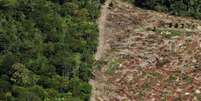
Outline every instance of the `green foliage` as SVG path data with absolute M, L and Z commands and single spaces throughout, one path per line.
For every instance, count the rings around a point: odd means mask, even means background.
M 169 12 L 169 13 L 180 16 L 190 16 L 194 17 L 198 19 L 201 19 L 201 1 L 199 0 L 129 0 L 129 1 L 138 6 L 148 9 L 153 9 L 153 10 Z
M 85 82 L 80 81 L 78 78 L 74 78 L 70 80 L 69 85 L 67 88 L 68 90 L 72 90 L 72 94 L 73 96 L 78 95 L 81 97 L 79 98 L 86 100 L 84 101 L 89 101 L 90 94 L 91 90 L 91 86 L 89 85 Z
M 94 62 L 94 54 L 96 50 L 98 33 L 96 22 L 96 20 L 99 15 L 100 1 L 98 0 L 0 0 L 0 100 L 5 101 L 88 101 L 91 91 L 91 86 L 87 83 L 91 76 L 91 68 Z
M 17 2 L 17 0 L 0 0 L 0 7 L 6 7 L 15 6 Z
M 112 74 L 119 66 L 119 61 L 116 59 L 114 59 L 108 63 L 108 66 L 107 73 Z
M 23 64 L 17 63 L 18 64 L 14 64 L 9 72 L 10 72 L 11 78 L 10 76 L 10 80 L 16 84 L 23 86 L 28 86 L 35 85 L 39 78 L 39 77 L 40 76 L 36 75 L 26 68 Z
M 163 37 L 167 38 L 171 38 L 175 36 L 181 36 L 182 34 L 182 32 L 175 30 L 165 29 L 167 30 L 162 29 L 164 30 L 156 29 L 156 32 L 159 32 Z

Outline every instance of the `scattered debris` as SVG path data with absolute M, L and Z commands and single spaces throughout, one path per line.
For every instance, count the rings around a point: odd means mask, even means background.
M 143 10 L 139 8 L 130 6 L 129 4 L 115 0 L 114 0 L 112 4 L 112 8 L 108 10 L 108 14 L 104 22 L 104 29 L 100 30 L 111 30 L 108 32 L 104 32 L 108 34 L 106 45 L 107 43 L 111 49 L 104 53 L 106 57 L 105 56 L 106 63 L 101 65 L 103 69 L 99 70 L 95 70 L 95 75 L 97 75 L 95 79 L 97 83 L 92 86 L 98 88 L 93 97 L 98 98 L 100 97 L 106 99 L 103 101 L 159 101 L 163 100 L 168 101 L 178 100 L 185 101 L 198 101 L 198 96 L 201 92 L 201 31 L 200 29 L 201 21 L 191 19 L 191 18 L 178 17 L 152 11 L 148 10 Z M 101 84 L 108 85 L 103 91 Z M 115 68 L 115 72 L 108 74 L 107 71 L 113 71 Z M 114 59 L 118 59 L 118 63 L 114 61 L 110 62 Z

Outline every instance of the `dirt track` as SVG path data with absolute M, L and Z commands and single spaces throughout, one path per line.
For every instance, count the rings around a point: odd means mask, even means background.
M 108 33 L 106 29 L 105 28 L 105 24 L 107 20 L 106 20 L 108 13 L 109 2 L 110 4 L 111 2 L 111 0 L 107 0 L 103 6 L 102 4 L 101 10 L 101 14 L 98 20 L 99 34 L 99 42 L 96 54 L 95 53 L 95 58 L 97 61 L 104 57 L 105 53 L 108 49 L 109 47 L 107 43 L 108 35 Z M 96 88 L 100 85 L 96 82 L 98 81 L 92 80 L 90 80 L 90 84 L 91 84 L 93 88 L 92 90 L 91 101 L 97 101 L 96 96 L 98 93 L 99 95 L 99 91 L 96 91 Z
M 95 56 L 96 60 L 99 60 L 103 55 L 104 57 L 104 54 L 108 48 L 108 44 L 106 43 L 108 38 L 108 33 L 106 29 L 105 31 L 105 24 L 107 20 L 106 19 L 108 14 L 108 10 L 109 4 L 111 1 L 112 0 L 107 0 L 103 6 L 102 6 L 101 10 L 101 14 L 99 19 L 98 20 L 99 34 L 99 45 L 97 49 L 97 52 Z

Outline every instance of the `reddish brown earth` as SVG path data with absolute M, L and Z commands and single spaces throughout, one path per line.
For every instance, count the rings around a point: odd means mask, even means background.
M 95 78 L 90 81 L 93 87 L 91 101 L 201 101 L 201 34 L 199 28 L 200 21 L 191 18 L 177 17 L 166 14 L 148 10 L 143 10 L 137 7 L 133 7 L 127 3 L 114 0 L 112 2 L 108 0 L 102 8 L 102 13 L 99 21 L 100 37 L 98 50 L 96 56 L 97 62 L 94 67 L 94 72 Z M 174 23 L 187 26 L 188 27 L 182 28 L 176 26 L 170 27 L 165 26 L 164 23 Z M 191 25 L 198 25 L 193 27 Z

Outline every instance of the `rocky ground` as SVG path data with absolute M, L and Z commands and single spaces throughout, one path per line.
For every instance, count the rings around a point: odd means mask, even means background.
M 95 78 L 90 81 L 93 87 L 92 96 L 91 101 L 201 101 L 201 38 L 200 21 L 191 18 L 177 17 L 166 14 L 148 10 L 144 10 L 116 0 L 106 1 L 106 4 L 102 8 L 102 14 L 99 20 L 100 37 L 99 40 L 100 41 L 98 51 L 96 56 L 97 62 L 94 67 L 94 74 Z

